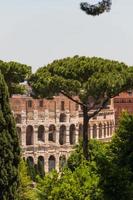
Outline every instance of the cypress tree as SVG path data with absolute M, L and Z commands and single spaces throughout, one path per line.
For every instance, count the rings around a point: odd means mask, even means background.
M 17 133 L 16 130 L 15 124 L 11 111 L 9 103 L 9 98 L 7 86 L 5 82 L 2 74 L 0 72 L 0 200 L 15 200 L 17 199 L 16 195 L 18 186 L 19 184 L 18 171 L 18 167 L 20 159 L 20 151 Z

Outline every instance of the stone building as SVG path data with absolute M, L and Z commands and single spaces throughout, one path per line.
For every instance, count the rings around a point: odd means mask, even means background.
M 82 132 L 83 128 L 82 123 L 82 113 L 81 109 L 78 105 L 67 98 L 63 95 L 57 96 L 50 100 L 44 99 L 33 99 L 28 96 L 18 95 L 14 95 L 10 100 L 12 111 L 14 115 L 16 122 L 17 126 L 17 130 L 19 137 L 20 145 L 22 149 L 22 154 L 24 158 L 29 160 L 32 163 L 37 164 L 39 159 L 44 165 L 45 172 L 47 172 L 54 168 L 58 171 L 63 166 L 71 152 L 75 144 L 78 143 L 80 137 L 82 137 Z M 107 141 L 110 139 L 114 130 L 115 121 L 114 116 L 114 110 L 112 105 L 103 110 L 89 122 L 89 129 L 88 134 L 90 138 L 94 138 Z
M 130 91 L 121 93 L 113 99 L 115 113 L 115 117 L 116 125 L 118 124 L 120 117 L 123 111 L 127 111 L 128 113 L 133 114 L 133 92 L 131 89 Z

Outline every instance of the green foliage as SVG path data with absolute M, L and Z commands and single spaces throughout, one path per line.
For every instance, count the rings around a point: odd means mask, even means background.
M 85 161 L 83 154 L 82 145 L 82 141 L 80 144 L 75 146 L 75 151 L 72 152 L 70 157 L 68 158 L 67 163 L 68 168 L 72 171 L 73 171 L 79 166 L 81 166 L 79 165 Z
M 27 162 L 28 172 L 28 174 L 32 180 L 33 181 L 37 180 L 36 179 L 37 173 L 38 173 L 37 168 L 36 164 L 35 166 L 34 163 L 32 163 L 28 158 Z
M 42 179 L 45 175 L 44 169 L 44 165 L 42 161 L 40 160 L 38 160 L 37 168 L 38 174 Z
M 31 74 L 31 67 L 27 66 L 26 65 L 15 62 L 6 62 L 0 61 L 0 70 L 3 75 L 8 87 L 9 92 L 10 96 L 13 94 L 22 94 L 24 93 L 26 89 L 24 85 L 20 84 L 21 83 L 22 83 L 28 79 L 28 78 Z
M 125 64 L 114 61 L 107 60 L 100 58 L 92 57 L 94 58 L 84 57 L 80 57 L 76 56 L 72 58 L 68 58 L 57 60 L 50 64 L 42 68 L 38 69 L 36 73 L 30 77 L 29 82 L 33 89 L 34 94 L 41 97 L 49 97 L 59 93 L 63 91 L 71 96 L 72 95 L 79 95 L 81 102 L 88 103 L 88 99 L 90 96 L 99 103 L 98 99 L 100 99 L 106 96 L 111 97 L 117 94 L 125 89 L 130 86 L 131 82 L 128 86 L 127 83 L 130 78 L 130 73 L 128 72 L 128 68 Z
M 102 156 L 100 155 L 104 155 L 105 151 L 105 149 L 104 151 L 106 145 L 104 145 L 96 141 L 91 141 L 90 144 L 91 158 L 93 158 L 89 162 L 84 158 L 82 148 L 81 149 L 82 143 L 79 145 L 77 145 L 75 150 L 71 155 L 68 160 L 67 165 L 62 171 L 59 175 L 56 171 L 52 171 L 52 172 L 46 175 L 44 179 L 40 179 L 38 184 L 37 186 L 38 192 L 38 196 L 39 200 L 76 200 L 103 200 L 103 192 L 100 186 L 99 187 L 100 179 L 100 173 L 98 173 L 98 169 L 96 165 L 96 161 L 100 160 Z
M 10 108 L 9 103 L 7 86 L 6 85 L 3 77 L 1 73 L 0 76 L 0 198 L 1 200 L 5 200 L 16 199 L 16 193 L 18 186 L 19 182 L 18 177 L 18 168 L 20 157 L 20 151 L 17 133 L 16 130 L 15 124 Z
M 105 11 L 108 12 L 109 12 L 111 8 L 112 2 L 111 0 L 102 0 L 95 4 L 92 4 L 92 5 L 86 2 L 80 3 L 80 6 L 81 10 L 85 11 L 86 13 L 86 14 L 90 15 L 95 16 L 99 15 L 105 12 Z
M 26 163 L 24 160 L 21 160 L 19 167 L 19 174 L 20 184 L 18 192 L 19 200 L 30 200 L 37 199 L 36 195 L 36 191 L 34 187 L 33 183 L 29 175 L 28 176 L 28 171 Z
M 133 158 L 132 154 L 133 138 L 133 116 L 126 113 L 124 113 L 122 118 L 118 129 L 113 139 L 110 143 L 104 143 L 94 140 L 90 141 L 88 148 L 90 156 L 90 160 L 88 161 L 84 158 L 82 148 L 82 143 L 76 146 L 75 151 L 73 151 L 67 162 L 67 167 L 59 174 L 55 171 L 45 176 L 45 178 L 40 180 L 37 186 L 38 192 L 38 196 L 39 200 L 44 200 L 42 199 L 51 200 L 78 200 L 101 200 L 123 200 L 127 199 L 132 200 L 133 198 Z
M 82 106 L 83 114 L 83 153 L 86 159 L 89 160 L 88 147 L 88 124 L 89 120 L 101 111 L 101 109 L 106 108 L 108 103 L 111 98 L 117 95 L 121 92 L 130 88 L 133 87 L 133 81 L 132 77 L 133 73 L 133 70 L 127 66 L 123 63 L 118 62 L 94 57 L 91 58 L 87 57 L 80 57 L 76 56 L 72 58 L 67 58 L 55 61 L 48 65 L 37 70 L 37 72 L 31 76 L 29 80 L 29 84 L 31 85 L 33 92 L 33 96 L 39 97 L 43 98 L 44 97 L 50 98 L 60 93 L 68 97 L 69 99 Z M 74 99 L 75 94 L 79 97 L 79 101 Z
M 108 168 L 103 167 L 102 171 L 101 182 L 101 183 L 103 187 L 105 197 L 109 200 L 115 200 L 119 199 L 124 200 L 126 199 L 131 200 L 133 199 L 133 152 L 132 148 L 133 144 L 133 115 L 128 114 L 124 113 L 120 121 L 119 127 L 117 131 L 115 136 L 110 144 L 108 153 L 108 157 L 109 163 Z
M 77 168 L 76 168 L 74 172 L 68 169 L 64 169 L 63 173 L 58 174 L 58 173 L 54 171 L 49 174 L 44 177 L 46 178 L 40 180 L 38 186 L 37 185 L 38 191 L 38 196 L 39 200 L 44 200 L 42 199 L 49 200 L 91 200 L 102 199 L 102 190 L 98 187 L 99 179 L 99 178 L 95 172 L 91 170 L 91 166 L 84 164 L 85 165 L 81 165 Z

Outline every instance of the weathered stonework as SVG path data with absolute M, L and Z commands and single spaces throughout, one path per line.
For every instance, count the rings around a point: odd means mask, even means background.
M 126 92 L 121 93 L 113 99 L 115 113 L 115 117 L 116 125 L 118 125 L 119 120 L 123 111 L 127 111 L 128 113 L 133 114 L 133 91 L 131 90 Z
M 44 163 L 45 172 L 47 172 L 54 168 L 58 171 L 63 162 L 67 159 L 70 154 L 72 150 L 73 145 L 77 144 L 81 135 L 82 137 L 82 112 L 79 106 L 62 95 L 54 97 L 55 98 L 50 100 L 42 99 L 32 99 L 31 97 L 19 95 L 15 95 L 10 100 L 11 106 L 17 125 L 17 130 L 19 137 L 23 156 L 25 159 L 29 159 L 36 164 L 40 158 Z M 113 132 L 114 132 L 115 121 L 114 114 L 114 110 L 111 104 L 110 107 L 102 111 L 89 122 L 89 130 L 88 132 L 89 138 L 94 138 L 106 141 L 110 140 Z

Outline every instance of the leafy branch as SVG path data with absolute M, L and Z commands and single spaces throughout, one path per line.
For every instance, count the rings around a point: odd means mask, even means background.
M 97 3 L 93 5 L 86 2 L 84 2 L 80 3 L 80 6 L 81 10 L 85 11 L 86 13 L 86 14 L 90 15 L 95 16 L 99 15 L 105 12 L 109 12 L 111 9 L 112 1 L 110 0 L 102 0 L 102 1 Z

